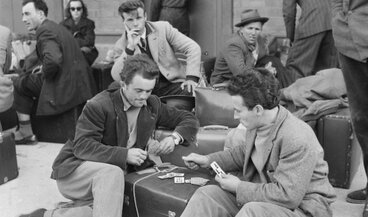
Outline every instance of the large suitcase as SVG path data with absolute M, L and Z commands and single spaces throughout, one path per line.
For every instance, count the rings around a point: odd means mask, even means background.
M 180 166 L 185 166 L 182 157 L 187 155 L 191 153 L 195 153 L 204 154 L 204 155 L 218 151 L 224 150 L 224 145 L 226 137 L 231 129 L 223 126 L 207 126 L 205 127 L 201 127 L 197 135 L 197 145 L 191 145 L 185 146 L 185 144 L 176 146 L 173 152 L 169 154 L 161 156 L 162 162 L 169 162 L 175 165 Z M 171 130 L 160 129 L 155 131 L 154 138 L 159 141 L 168 136 L 172 134 Z
M 343 109 L 336 113 L 331 115 L 327 115 L 323 117 L 318 120 L 317 129 L 317 136 L 324 150 L 325 155 L 324 157 L 327 162 L 329 166 L 329 179 L 331 183 L 334 187 L 349 188 L 351 180 L 350 176 L 351 174 L 351 164 L 352 146 L 354 137 L 350 118 L 350 114 L 348 109 Z
M 111 75 L 111 71 L 113 64 L 111 63 L 95 63 L 94 65 L 93 63 L 92 70 L 93 76 L 95 80 L 97 87 L 97 91 L 100 92 L 108 88 L 109 85 L 114 81 Z
M 125 185 L 123 217 L 177 217 L 181 215 L 191 197 L 199 186 L 187 183 L 180 184 L 174 183 L 173 178 L 169 179 L 159 179 L 158 176 L 166 174 L 168 172 L 157 172 L 145 174 L 138 174 L 137 172 L 131 173 L 125 176 Z M 184 173 L 185 181 L 193 177 L 199 177 L 209 179 L 214 183 L 213 178 L 207 173 L 202 173 L 182 167 L 180 167 L 173 170 L 167 170 L 173 172 Z
M 6 132 L 0 132 L 0 184 L 3 184 L 11 180 L 16 178 L 18 175 L 18 168 L 16 156 L 16 151 L 15 146 L 14 135 L 13 133 L 9 131 L 4 131 Z

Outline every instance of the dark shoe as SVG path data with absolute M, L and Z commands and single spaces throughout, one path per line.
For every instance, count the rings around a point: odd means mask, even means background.
M 355 191 L 352 192 L 347 195 L 346 200 L 347 202 L 357 204 L 362 204 L 366 203 L 367 195 L 367 193 L 366 188 L 363 189 Z M 368 215 L 366 216 L 368 217 Z
M 38 142 L 36 135 L 30 135 L 32 136 L 28 136 L 23 138 L 19 140 L 15 140 L 15 144 L 18 145 L 30 145 L 37 144 Z
M 38 209 L 32 212 L 32 213 L 21 215 L 18 217 L 44 217 L 44 213 L 46 212 L 46 209 L 42 208 L 43 209 Z

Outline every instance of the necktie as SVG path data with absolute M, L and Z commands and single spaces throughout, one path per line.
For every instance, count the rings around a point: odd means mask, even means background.
M 146 50 L 146 44 L 145 39 L 141 38 L 140 37 L 141 47 L 145 52 Z

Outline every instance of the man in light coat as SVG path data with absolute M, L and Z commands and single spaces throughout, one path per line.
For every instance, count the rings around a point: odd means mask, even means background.
M 198 189 L 194 194 L 183 213 L 181 217 L 200 217 L 204 216 L 219 217 L 275 217 L 332 217 L 330 205 L 335 200 L 335 192 L 328 179 L 328 164 L 323 159 L 324 152 L 313 131 L 307 124 L 294 116 L 279 104 L 279 88 L 277 79 L 267 70 L 258 68 L 232 78 L 229 85 L 228 90 L 232 97 L 234 108 L 234 115 L 247 130 L 245 143 L 226 150 L 207 155 L 191 154 L 182 158 L 189 168 L 208 167 L 215 161 L 226 172 L 238 172 L 239 177 L 229 173 L 215 178 L 219 185 L 209 185 Z
M 149 57 L 155 61 L 159 68 L 160 74 L 158 81 L 152 93 L 159 96 L 172 95 L 187 95 L 191 94 L 197 85 L 200 78 L 200 69 L 201 49 L 197 43 L 174 28 L 167 22 L 162 21 L 154 22 L 150 22 L 146 21 L 146 14 L 143 2 L 136 0 L 130 0 L 121 4 L 119 8 L 119 12 L 123 20 L 124 26 L 124 31 L 121 38 L 117 41 L 114 48 L 115 60 L 111 73 L 115 81 L 120 81 L 119 75 L 127 57 L 141 53 L 146 53 Z M 185 66 L 177 56 L 178 53 L 184 54 L 186 63 Z

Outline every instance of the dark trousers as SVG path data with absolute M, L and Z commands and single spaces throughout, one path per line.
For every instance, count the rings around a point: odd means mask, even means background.
M 298 74 L 302 77 L 313 75 L 318 71 L 329 68 L 334 68 L 338 66 L 337 50 L 334 45 L 334 41 L 331 30 L 323 32 L 301 39 L 295 40 L 289 52 L 286 67 L 293 72 Z
M 14 99 L 13 108 L 18 112 L 25 114 L 31 114 L 34 108 L 34 105 L 40 95 L 42 87 L 43 81 L 42 74 L 31 74 L 20 77 L 14 83 Z
M 364 163 L 364 167 L 367 175 L 368 169 L 368 94 L 368 63 L 360 62 L 345 56 L 339 53 L 339 58 L 347 89 L 348 98 L 354 132 L 362 150 Z
M 159 78 L 157 81 L 155 86 L 152 92 L 152 94 L 156 95 L 160 97 L 162 96 L 175 95 L 191 95 L 191 93 L 186 90 L 188 89 L 181 89 L 181 84 L 183 83 L 173 83 L 169 81 L 160 73 Z

